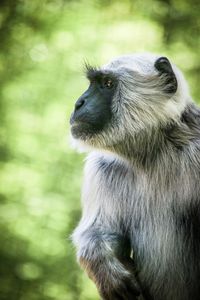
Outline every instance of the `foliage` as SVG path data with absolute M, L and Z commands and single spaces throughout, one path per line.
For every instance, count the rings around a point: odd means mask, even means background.
M 91 1 L 87 0 L 78 1 L 50 0 L 41 1 L 15 0 L 1 0 L 0 5 L 0 84 L 0 110 L 1 114 L 0 135 L 0 207 L 0 227 L 1 231 L 0 244 L 1 272 L 0 292 L 2 300 L 77 300 L 93 300 L 98 298 L 95 288 L 79 268 L 75 259 L 75 252 L 70 241 L 70 234 L 80 218 L 80 189 L 84 156 L 76 153 L 69 147 L 69 118 L 75 101 L 88 84 L 82 75 L 84 59 L 99 65 L 122 53 L 149 51 L 168 55 L 183 69 L 190 84 L 193 96 L 197 99 L 200 91 L 200 87 L 197 82 L 200 69 L 199 52 L 200 44 L 199 1 L 173 0 L 142 1 L 136 0 Z

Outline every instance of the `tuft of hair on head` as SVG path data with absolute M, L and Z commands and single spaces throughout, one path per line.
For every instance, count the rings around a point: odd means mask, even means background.
M 84 63 L 84 72 L 86 76 L 89 80 L 91 80 L 97 76 L 100 70 L 101 69 L 96 66 L 92 66 L 89 62 L 85 60 Z

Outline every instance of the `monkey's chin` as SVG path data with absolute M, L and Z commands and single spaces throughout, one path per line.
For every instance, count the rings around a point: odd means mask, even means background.
M 86 141 L 92 138 L 93 138 L 96 133 L 96 131 L 94 127 L 92 125 L 85 122 L 76 122 L 72 124 L 71 129 L 71 133 L 74 138 L 77 139 L 84 141 Z
M 105 139 L 103 135 L 104 129 L 102 128 L 98 128 L 92 124 L 84 122 L 74 122 L 71 126 L 71 146 L 80 152 L 87 152 L 93 150 L 109 151 L 113 150 L 113 142 L 112 137 L 108 140 Z
M 76 123 L 71 126 L 71 130 L 70 143 L 72 147 L 80 152 L 87 152 L 93 150 L 96 148 L 94 142 L 96 133 L 92 126 L 86 123 Z
M 70 137 L 70 141 L 69 141 L 72 148 L 76 150 L 77 152 L 82 153 L 86 152 L 90 152 L 96 148 L 94 147 L 87 142 L 89 141 L 86 141 L 76 138 L 71 134 Z

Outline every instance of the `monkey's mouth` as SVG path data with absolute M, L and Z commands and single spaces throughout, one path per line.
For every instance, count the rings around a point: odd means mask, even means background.
M 81 139 L 85 140 L 88 135 L 89 135 L 91 130 L 91 126 L 87 121 L 82 118 L 79 117 L 73 112 L 70 118 L 71 131 L 72 135 L 75 139 Z
M 101 118 L 97 118 L 95 115 L 89 114 L 78 114 L 73 112 L 70 119 L 71 130 L 72 136 L 76 139 L 80 139 L 85 141 L 91 139 L 92 137 L 93 139 L 95 135 L 99 133 L 103 130 L 105 126 L 104 122 L 102 122 Z
M 86 118 L 87 117 L 77 115 L 73 113 L 71 115 L 70 119 L 70 123 L 71 127 L 76 126 L 78 126 L 82 124 L 87 124 L 88 122 Z

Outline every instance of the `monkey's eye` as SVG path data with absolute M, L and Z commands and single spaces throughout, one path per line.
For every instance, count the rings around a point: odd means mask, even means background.
M 113 81 L 109 78 L 104 78 L 102 82 L 102 88 L 104 88 L 111 89 L 113 86 Z

